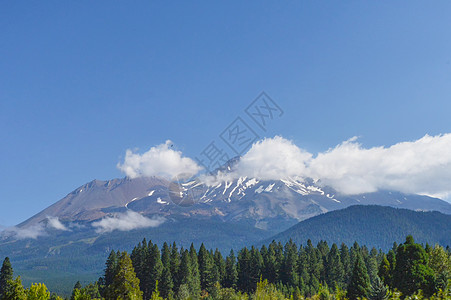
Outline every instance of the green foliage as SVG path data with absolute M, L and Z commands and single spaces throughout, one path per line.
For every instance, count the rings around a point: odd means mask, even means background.
M 434 272 L 428 265 L 428 258 L 425 250 L 421 245 L 414 243 L 412 236 L 408 236 L 405 243 L 398 246 L 396 256 L 396 264 L 393 275 L 393 287 L 396 288 L 405 295 L 410 295 L 421 289 L 425 295 L 429 296 L 433 294 L 434 290 Z
M 448 229 L 451 228 L 451 215 L 448 215 L 436 212 L 417 212 L 412 210 L 370 205 L 357 205 L 340 210 L 334 211 L 308 219 L 297 224 L 285 231 L 276 235 L 267 241 L 269 244 L 273 239 L 286 243 L 291 239 L 298 244 L 306 241 L 307 239 L 311 239 L 313 243 L 317 243 L 322 240 L 326 240 L 330 243 L 335 243 L 339 244 L 343 242 L 348 245 L 352 245 L 353 241 L 358 241 L 362 245 L 369 245 L 386 250 L 390 249 L 393 241 L 402 242 L 408 234 L 413 235 L 418 242 L 434 244 L 439 242 L 443 245 L 451 245 L 451 236 Z M 359 224 L 365 224 L 365 226 L 359 226 Z
M 369 298 L 371 300 L 384 300 L 388 299 L 389 295 L 389 293 L 388 289 L 378 277 L 377 277 L 373 283 L 371 287 L 371 288 L 368 299 Z
M 306 246 L 297 247 L 291 240 L 284 245 L 274 242 L 259 249 L 255 247 L 241 249 L 236 259 L 233 251 L 225 258 L 219 250 L 209 251 L 202 244 L 198 253 L 192 244 L 189 250 L 182 249 L 178 250 L 176 244 L 170 245 L 164 244 L 161 252 L 153 242 L 148 243 L 145 239 L 133 249 L 131 257 L 125 252 L 111 252 L 105 265 L 105 274 L 96 282 L 83 286 L 78 281 L 74 287 L 71 300 L 80 300 L 100 299 L 100 289 L 106 299 L 139 299 L 168 300 L 201 299 L 209 300 L 226 299 L 288 299 L 292 300 L 311 299 L 400 299 L 402 294 L 407 299 L 423 299 L 426 295 L 434 299 L 449 299 L 451 281 L 446 277 L 450 272 L 450 251 L 439 246 L 429 247 L 427 251 L 420 245 L 414 243 L 413 238 L 408 237 L 405 242 L 386 254 L 373 248 L 370 252 L 367 247 L 355 243 L 350 249 L 343 243 L 340 248 L 334 243 L 330 249 L 326 241 L 320 241 L 316 247 L 308 240 Z M 8 280 L 5 299 L 50 299 L 50 294 L 44 284 L 34 284 L 25 291 L 19 277 L 15 280 Z M 397 279 L 401 272 L 404 277 L 404 283 L 414 283 L 414 288 L 408 291 L 400 289 Z M 440 286 L 434 278 L 439 276 L 444 278 Z M 389 291 L 389 283 L 400 290 Z M 52 295 L 52 300 L 61 300 Z M 12 267 L 6 274 L 12 274 Z M 426 278 L 426 284 L 421 280 Z
M 31 285 L 29 289 L 26 290 L 27 300 L 46 300 L 50 299 L 50 293 L 45 285 L 41 283 L 36 283 Z
M 8 290 L 9 286 L 9 282 L 13 280 L 13 271 L 12 266 L 10 262 L 9 257 L 6 257 L 3 262 L 2 267 L 0 271 L 0 299 L 4 297 L 5 296 L 5 292 Z
M 342 287 L 344 278 L 344 268 L 341 259 L 339 250 L 335 242 L 332 247 L 327 256 L 325 273 L 326 281 L 329 286 L 335 286 Z
M 436 290 L 441 289 L 445 289 L 447 284 L 448 280 L 451 280 L 451 252 L 447 251 L 442 247 L 438 245 L 435 245 L 434 248 L 431 248 L 428 254 L 429 258 L 428 262 L 428 266 L 433 270 L 436 280 L 436 287 L 435 285 Z
M 7 283 L 7 287 L 2 297 L 2 300 L 23 300 L 27 298 L 26 292 L 22 284 L 20 276 L 19 276 L 14 280 L 9 280 Z
M 223 285 L 227 288 L 236 288 L 237 278 L 238 280 L 238 274 L 236 264 L 236 260 L 233 249 L 232 251 L 231 249 L 229 256 L 227 256 L 225 264 L 225 274 L 223 282 Z
M 352 300 L 355 299 L 367 297 L 370 289 L 370 280 L 367 271 L 366 267 L 361 256 L 358 255 L 356 260 L 351 278 L 347 291 L 348 298 Z
M 279 291 L 273 284 L 269 284 L 267 280 L 260 280 L 257 284 L 257 286 L 255 292 L 251 297 L 251 299 L 256 300 L 283 300 L 287 299 L 282 292 Z
M 116 274 L 114 275 L 112 283 L 106 288 L 106 299 L 123 299 L 138 300 L 142 299 L 142 293 L 139 288 L 139 280 L 136 276 L 130 257 L 125 251 L 119 257 Z

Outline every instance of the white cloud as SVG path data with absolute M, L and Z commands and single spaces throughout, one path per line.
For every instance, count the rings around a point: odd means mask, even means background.
M 5 228 L 1 233 L 3 237 L 13 237 L 20 240 L 23 239 L 36 239 L 42 236 L 47 236 L 48 234 L 46 230 L 48 228 L 52 228 L 57 230 L 66 231 L 71 231 L 65 225 L 61 223 L 57 217 L 53 217 L 47 216 L 47 225 L 43 222 L 26 227 L 23 228 L 14 226 L 14 227 Z
M 279 136 L 264 139 L 254 144 L 233 168 L 231 173 L 221 173 L 215 178 L 205 175 L 200 178 L 208 185 L 213 185 L 222 180 L 231 180 L 246 176 L 264 180 L 276 180 L 288 177 L 297 178 L 312 178 L 318 180 L 320 184 L 329 186 L 344 194 L 357 194 L 376 191 L 382 189 L 399 191 L 407 193 L 422 194 L 446 199 L 451 196 L 451 134 L 445 134 L 434 136 L 426 135 L 418 140 L 403 142 L 387 147 L 383 146 L 367 148 L 360 144 L 355 137 L 348 140 L 326 151 L 314 155 L 298 147 L 291 141 Z M 182 153 L 169 148 L 170 141 L 153 148 L 141 155 L 128 151 L 124 163 L 118 167 L 131 177 L 155 175 L 165 173 L 174 176 L 180 173 L 189 173 L 196 174 L 201 168 L 191 159 L 182 157 Z
M 375 191 L 379 189 L 390 189 L 410 193 L 445 196 L 451 192 L 451 133 L 442 135 L 432 136 L 427 135 L 415 141 L 398 143 L 389 147 L 375 147 L 366 149 L 354 139 L 347 141 L 323 153 L 319 153 L 309 164 L 307 174 L 312 177 L 321 180 L 323 184 L 331 186 L 344 194 L 352 194 Z
M 41 223 L 39 223 L 25 228 L 13 227 L 6 228 L 2 233 L 2 236 L 7 237 L 13 237 L 20 240 L 23 239 L 37 239 L 38 237 L 47 235 L 44 225 Z
M 183 157 L 181 152 L 171 149 L 172 142 L 168 139 L 166 142 L 155 147 L 150 148 L 150 150 L 142 154 L 135 153 L 131 150 L 127 150 L 123 164 L 120 163 L 116 166 L 129 177 L 134 178 L 144 176 L 163 176 L 171 178 L 181 173 L 186 173 L 186 172 L 194 174 L 198 173 L 202 168 L 193 160 L 187 157 Z
M 245 176 L 257 178 L 263 180 L 280 179 L 288 176 L 293 177 L 302 175 L 306 173 L 306 167 L 305 163 L 311 159 L 311 154 L 299 148 L 292 142 L 279 136 L 272 138 L 266 138 L 254 144 L 251 148 L 240 160 L 234 169 L 235 177 Z
M 58 217 L 54 217 L 48 216 L 47 218 L 48 222 L 48 226 L 49 226 L 55 229 L 65 231 L 70 231 L 66 226 L 59 221 Z
M 127 231 L 135 229 L 153 227 L 157 227 L 162 224 L 166 220 L 162 217 L 158 217 L 151 219 L 144 216 L 136 212 L 132 211 L 128 211 L 125 213 L 119 213 L 112 217 L 106 217 L 99 221 L 93 223 L 92 225 L 98 233 L 111 232 L 115 230 L 123 231 Z
M 319 180 L 321 184 L 329 186 L 344 194 L 357 194 L 376 191 L 381 189 L 394 190 L 409 193 L 422 194 L 439 197 L 445 199 L 451 195 L 451 133 L 442 135 L 432 136 L 427 135 L 415 141 L 398 143 L 389 147 L 379 147 L 365 148 L 358 142 L 356 136 L 330 149 L 315 156 L 301 149 L 290 141 L 281 137 L 268 138 L 256 143 L 252 147 L 241 159 L 234 168 L 231 174 L 223 174 L 219 176 L 220 180 L 226 180 L 235 179 L 242 176 L 254 177 L 264 180 L 275 180 L 288 177 L 308 177 Z M 212 181 L 210 177 L 206 182 L 211 183 Z

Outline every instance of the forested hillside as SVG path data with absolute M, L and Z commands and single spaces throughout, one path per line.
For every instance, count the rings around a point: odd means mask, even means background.
M 426 212 L 372 205 L 367 206 L 357 205 L 340 210 L 329 212 L 303 221 L 265 241 L 266 244 L 274 240 L 284 243 L 291 239 L 297 243 L 302 243 L 310 238 L 314 244 L 324 239 L 330 243 L 344 243 L 350 246 L 356 241 L 361 244 L 368 245 L 387 250 L 392 247 L 394 241 L 402 243 L 407 235 L 412 235 L 418 243 L 433 244 L 437 243 L 446 247 L 451 244 L 451 216 L 437 212 Z

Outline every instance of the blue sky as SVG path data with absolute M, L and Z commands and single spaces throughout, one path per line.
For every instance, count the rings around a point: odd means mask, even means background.
M 124 158 L 126 149 L 139 148 L 142 152 L 171 138 L 178 150 L 191 157 L 196 156 L 238 116 L 244 116 L 245 107 L 264 90 L 284 111 L 284 115 L 270 124 L 266 132 L 257 132 L 262 137 L 280 135 L 313 153 L 324 151 L 354 136 L 366 147 L 389 146 L 399 142 L 417 140 L 426 134 L 435 135 L 451 132 L 451 2 L 439 1 L 431 5 L 418 1 L 346 1 L 288 1 L 284 3 L 273 1 L 196 1 L 190 2 L 136 1 L 129 3 L 118 1 L 45 1 L 26 2 L 10 1 L 0 3 L 0 184 L 0 224 L 13 226 L 60 199 L 77 187 L 93 179 L 109 179 L 124 176 L 115 165 Z

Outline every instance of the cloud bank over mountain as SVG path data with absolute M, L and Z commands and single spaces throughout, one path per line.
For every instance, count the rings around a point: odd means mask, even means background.
M 21 240 L 22 239 L 36 239 L 39 237 L 48 235 L 47 229 L 52 229 L 64 231 L 72 231 L 68 228 L 63 224 L 62 224 L 58 217 L 47 216 L 46 221 L 48 222 L 43 222 L 30 226 L 22 228 L 17 226 L 6 228 L 1 233 L 2 236 L 13 236 L 17 239 Z
M 130 149 L 126 151 L 124 162 L 117 165 L 117 167 L 129 177 L 134 178 L 144 176 L 150 177 L 151 176 L 161 176 L 171 178 L 181 173 L 187 172 L 195 174 L 199 172 L 202 168 L 193 160 L 190 158 L 182 156 L 182 152 L 172 149 L 172 142 L 168 139 L 165 143 L 151 148 L 143 154 L 135 153 Z
M 139 213 L 132 211 L 128 211 L 124 213 L 119 213 L 114 216 L 110 217 L 106 217 L 92 224 L 98 233 L 102 233 L 111 232 L 115 230 L 123 231 L 127 231 L 135 229 L 153 227 L 157 227 L 162 224 L 166 220 L 162 217 L 158 217 L 150 219 L 144 216 Z
M 383 146 L 368 148 L 359 143 L 355 137 L 343 142 L 328 150 L 314 155 L 296 145 L 291 141 L 279 136 L 264 139 L 255 143 L 233 168 L 231 172 L 220 174 L 216 180 L 231 180 L 244 176 L 257 178 L 263 180 L 276 180 L 289 177 L 298 178 L 311 178 L 318 180 L 320 184 L 331 187 L 343 194 L 357 194 L 376 191 L 383 189 L 433 196 L 445 199 L 451 197 L 451 133 L 434 136 L 426 135 L 418 140 L 401 142 L 388 147 Z M 202 169 L 194 160 L 182 156 L 181 152 L 170 149 L 168 140 L 166 143 L 152 148 L 142 155 L 136 154 L 128 150 L 123 164 L 117 165 L 127 176 L 133 177 L 157 175 L 163 173 L 174 175 L 187 172 L 195 174 Z

